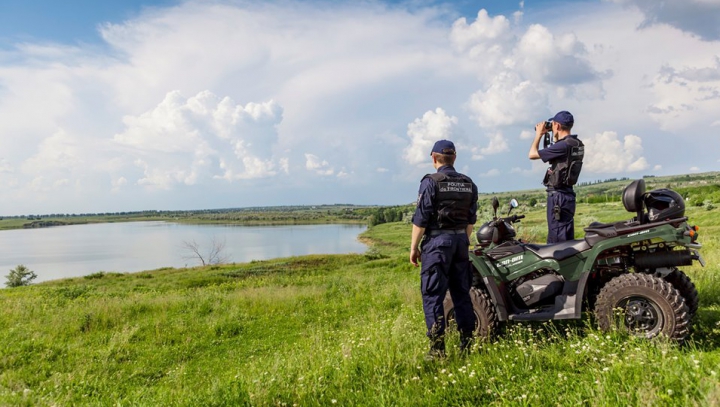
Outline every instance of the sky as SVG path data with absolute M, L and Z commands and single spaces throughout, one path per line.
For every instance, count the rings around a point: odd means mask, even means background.
M 0 5 L 0 211 L 0 216 L 323 204 L 394 205 L 414 202 L 422 175 L 434 171 L 429 153 L 434 140 L 451 139 L 459 149 L 455 168 L 473 178 L 481 192 L 540 188 L 545 165 L 527 158 L 535 125 L 564 109 L 576 116 L 573 130 L 587 146 L 581 181 L 714 171 L 720 167 L 720 0 L 585 0 L 467 1 L 191 0 L 65 1 L 1 0 Z

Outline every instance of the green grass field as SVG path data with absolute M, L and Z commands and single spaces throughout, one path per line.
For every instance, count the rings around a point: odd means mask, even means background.
M 307 256 L 193 269 L 163 269 L 132 274 L 98 273 L 87 277 L 48 282 L 27 287 L 0 290 L 0 405 L 73 406 L 77 405 L 218 406 L 258 405 L 287 406 L 337 405 L 342 406 L 575 405 L 606 406 L 631 405 L 720 405 L 720 210 L 688 209 L 691 223 L 699 225 L 707 267 L 685 268 L 697 285 L 702 300 L 690 341 L 681 346 L 660 340 L 650 341 L 596 331 L 592 320 L 536 324 L 511 324 L 496 341 L 480 344 L 472 354 L 464 358 L 457 354 L 457 334 L 448 335 L 448 359 L 432 363 L 422 360 L 427 348 L 419 287 L 419 270 L 408 263 L 410 225 L 402 223 L 379 224 L 363 236 L 374 244 L 365 255 Z M 631 217 L 617 203 L 578 205 L 577 224 Z M 518 232 L 539 242 L 545 238 L 543 210 L 519 209 L 528 215 Z

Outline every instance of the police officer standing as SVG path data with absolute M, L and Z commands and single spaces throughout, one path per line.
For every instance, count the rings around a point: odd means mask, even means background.
M 453 166 L 456 158 L 455 144 L 447 140 L 440 140 L 435 143 L 431 153 L 433 164 L 437 172 L 425 176 L 421 181 L 416 210 L 412 219 L 413 226 L 410 253 L 410 262 L 417 267 L 419 258 L 421 263 L 421 289 L 427 332 L 431 345 L 426 358 L 431 359 L 445 357 L 445 344 L 444 339 L 445 327 L 443 302 L 448 288 L 453 301 L 456 321 L 461 335 L 461 351 L 466 352 L 472 343 L 472 337 L 475 325 L 475 317 L 469 293 L 472 277 L 468 253 L 470 236 L 476 219 L 478 193 L 477 187 L 469 177 L 455 171 Z
M 574 121 L 572 114 L 566 111 L 560 111 L 552 118 L 536 125 L 536 135 L 529 152 L 530 160 L 540 159 L 550 165 L 546 172 L 543 182 L 547 189 L 548 196 L 547 201 L 548 236 L 547 243 L 556 243 L 574 239 L 574 217 L 576 205 L 575 194 L 573 187 L 577 182 L 582 166 L 582 162 L 584 155 L 584 144 L 574 135 L 570 134 Z M 540 139 L 551 130 L 554 134 L 555 143 L 539 150 Z

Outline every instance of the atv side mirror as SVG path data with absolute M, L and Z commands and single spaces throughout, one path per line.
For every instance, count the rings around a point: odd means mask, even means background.
M 513 208 L 517 208 L 519 205 L 518 201 L 517 200 L 513 198 L 509 203 L 510 208 L 509 208 L 508 212 L 508 216 L 510 214 Z
M 492 205 L 494 213 L 494 217 L 497 217 L 497 210 L 499 206 L 499 201 L 497 197 L 493 197 L 492 200 Z

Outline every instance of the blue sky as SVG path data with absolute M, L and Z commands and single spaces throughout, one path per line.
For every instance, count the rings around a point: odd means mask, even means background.
M 137 16 L 144 10 L 154 7 L 164 7 L 180 3 L 174 0 L 145 1 L 139 0 L 126 0 L 120 1 L 92 0 L 41 1 L 27 0 L 3 0 L 0 4 L 0 37 L 5 45 L 14 41 L 23 40 L 62 42 L 68 43 L 77 42 L 95 43 L 100 40 L 97 30 L 98 25 L 107 22 L 114 22 L 118 23 Z
M 178 5 L 183 2 L 178 0 L 124 0 L 120 1 L 94 0 L 39 1 L 35 0 L 3 0 L 0 6 L 0 39 L 4 46 L 19 41 L 48 41 L 66 43 L 82 42 L 87 43 L 96 43 L 101 41 L 97 31 L 98 26 L 107 22 L 118 23 L 139 16 L 141 13 Z M 446 8 L 450 14 L 471 18 L 475 16 L 480 7 L 495 15 L 517 10 L 518 2 L 505 0 L 487 1 L 460 0 L 455 2 L 435 1 L 391 1 L 387 4 L 415 9 L 431 6 Z M 565 2 L 555 0 L 531 0 L 524 3 L 527 9 L 542 9 Z M 575 0 L 576 3 L 590 0 Z
M 434 139 L 454 139 L 459 150 L 457 168 L 473 178 L 482 192 L 538 188 L 544 166 L 526 159 L 534 124 L 560 110 L 570 110 L 576 117 L 575 130 L 588 146 L 582 180 L 718 170 L 720 155 L 717 149 L 720 103 L 720 4 L 707 0 L 677 0 L 493 1 L 438 1 L 380 2 L 188 0 L 184 1 L 3 1 L 0 5 L 0 187 L 0 214 L 105 212 L 150 209 L 184 209 L 321 203 L 398 204 L 413 202 L 421 175 L 432 170 L 427 153 Z

